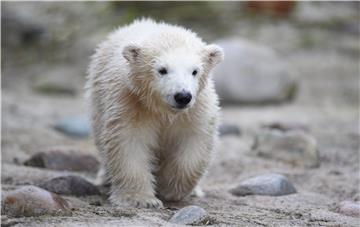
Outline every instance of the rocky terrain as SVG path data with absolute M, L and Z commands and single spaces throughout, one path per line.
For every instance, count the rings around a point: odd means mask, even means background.
M 53 2 L 44 3 L 2 2 L 2 125 L 1 154 L 1 226 L 170 226 L 180 224 L 219 226 L 360 226 L 359 90 L 360 30 L 359 22 L 360 4 L 352 2 L 299 2 L 287 9 L 289 13 L 278 13 L 242 3 L 137 3 Z M 96 45 L 114 28 L 142 16 L 149 16 L 190 27 L 207 40 L 224 46 L 227 60 L 215 70 L 214 77 L 222 105 L 221 137 L 214 160 L 201 184 L 205 193 L 204 197 L 191 197 L 179 203 L 166 203 L 164 210 L 112 207 L 106 200 L 107 187 L 94 185 L 98 161 L 98 156 L 90 134 L 83 97 L 83 88 L 89 57 Z

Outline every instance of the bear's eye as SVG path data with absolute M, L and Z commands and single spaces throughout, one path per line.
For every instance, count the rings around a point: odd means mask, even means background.
M 194 70 L 192 73 L 193 76 L 196 76 L 198 72 L 197 70 Z
M 157 71 L 162 75 L 164 75 L 168 73 L 167 69 L 164 67 L 161 68 Z

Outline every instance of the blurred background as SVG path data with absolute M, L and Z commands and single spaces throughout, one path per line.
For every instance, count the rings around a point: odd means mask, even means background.
M 83 90 L 88 63 L 95 47 L 116 27 L 127 24 L 140 17 L 148 17 L 187 27 L 198 33 L 207 42 L 220 44 L 225 50 L 226 59 L 213 73 L 222 107 L 223 123 L 221 129 L 222 140 L 219 149 L 222 157 L 217 159 L 210 171 L 212 178 L 205 181 L 205 190 L 227 188 L 235 179 L 240 180 L 261 173 L 275 171 L 285 174 L 302 191 L 321 194 L 333 205 L 345 200 L 359 201 L 359 63 L 360 49 L 359 2 L 290 2 L 1 2 L 1 45 L 2 49 L 1 68 L 2 98 L 2 176 L 3 190 L 9 190 L 24 184 L 35 184 L 45 178 L 54 177 L 53 172 L 39 171 L 23 164 L 39 151 L 76 151 L 97 156 L 90 134 L 83 97 Z M 296 148 L 274 142 L 277 137 L 264 130 L 281 130 L 286 141 L 288 131 L 300 131 L 305 134 L 306 140 L 302 136 L 294 136 Z M 353 224 L 350 219 L 340 217 L 341 223 Z M 219 223 L 233 224 L 237 222 L 222 222 L 226 215 L 218 218 Z M 95 173 L 81 173 L 84 177 L 93 178 Z M 281 222 L 277 223 L 288 225 L 286 214 Z M 324 214 L 334 225 L 338 221 Z M 319 209 L 315 204 L 308 209 Z M 275 150 L 285 150 L 280 155 Z M 286 153 L 290 149 L 298 151 Z

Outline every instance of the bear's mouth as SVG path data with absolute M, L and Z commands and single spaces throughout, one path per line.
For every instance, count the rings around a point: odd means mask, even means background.
M 177 106 L 170 105 L 171 109 L 177 111 L 183 111 L 189 108 L 191 106 L 188 104 L 184 105 L 175 105 Z

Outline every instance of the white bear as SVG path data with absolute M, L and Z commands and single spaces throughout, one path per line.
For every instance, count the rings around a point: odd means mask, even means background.
M 179 201 L 191 193 L 204 173 L 211 159 L 217 137 L 219 106 L 210 72 L 223 58 L 223 50 L 215 45 L 207 45 L 194 33 L 184 28 L 163 23 L 157 23 L 150 19 L 142 19 L 113 31 L 104 42 L 100 44 L 92 58 L 88 71 L 88 78 L 86 86 L 88 103 L 91 110 L 92 124 L 95 142 L 103 159 L 103 169 L 99 172 L 104 181 L 111 183 L 110 202 L 120 206 L 151 207 L 162 207 L 162 201 Z

